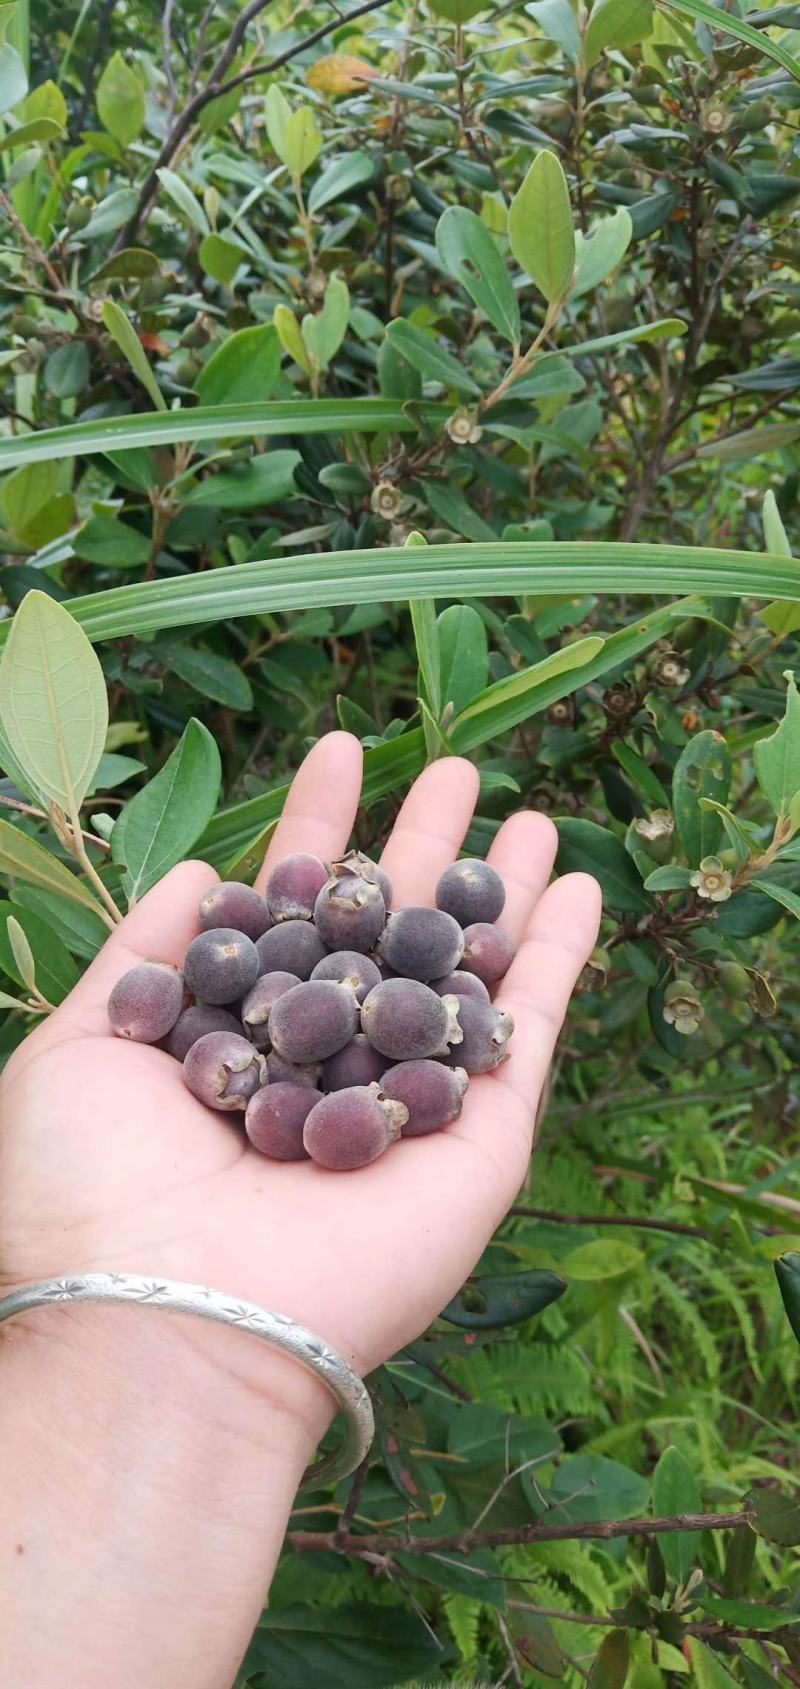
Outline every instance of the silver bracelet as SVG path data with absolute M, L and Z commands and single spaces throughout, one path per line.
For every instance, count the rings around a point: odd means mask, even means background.
M 362 1380 L 340 1354 L 315 1333 L 284 1315 L 205 1286 L 125 1273 L 97 1273 L 36 1282 L 18 1289 L 0 1302 L 0 1323 L 24 1312 L 54 1303 L 130 1303 L 186 1314 L 238 1328 L 283 1351 L 324 1382 L 345 1418 L 345 1434 L 340 1446 L 308 1467 L 301 1486 L 305 1488 L 331 1484 L 351 1473 L 364 1459 L 374 1436 L 374 1418 L 369 1395 Z

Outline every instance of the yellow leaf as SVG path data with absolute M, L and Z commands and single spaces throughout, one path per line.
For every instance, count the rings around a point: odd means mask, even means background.
M 351 93 L 363 87 L 364 82 L 381 74 L 376 68 L 365 61 L 354 56 L 342 53 L 333 53 L 317 60 L 307 72 L 306 79 L 308 85 L 320 92 L 334 96 Z

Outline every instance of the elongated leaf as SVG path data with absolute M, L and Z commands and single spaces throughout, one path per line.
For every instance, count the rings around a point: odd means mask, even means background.
M 596 1657 L 592 1664 L 587 1682 L 587 1689 L 624 1689 L 628 1673 L 630 1649 L 628 1632 L 622 1629 L 610 1631 L 603 1641 Z
M 136 74 L 128 65 L 120 52 L 115 52 L 103 71 L 98 82 L 95 97 L 98 114 L 104 126 L 119 142 L 122 147 L 127 147 L 139 134 L 145 119 L 145 97 L 143 85 Z
M 12 902 L 15 908 L 22 911 L 21 920 L 29 913 L 39 917 L 53 935 L 57 937 L 71 954 L 87 961 L 92 960 L 108 935 L 108 929 L 103 920 L 84 905 L 70 900 L 58 893 L 38 887 L 19 884 L 12 892 Z
M 436 722 L 440 720 L 442 706 L 441 683 L 441 659 L 438 628 L 434 604 L 429 600 L 413 600 L 410 605 L 411 616 L 423 693 Z
M 762 516 L 766 548 L 776 554 L 792 555 L 791 548 L 777 503 L 774 491 L 770 488 L 767 492 L 763 501 Z
M 727 1669 L 719 1655 L 706 1645 L 700 1638 L 692 1636 L 687 1639 L 692 1666 L 692 1678 L 696 1689 L 736 1689 L 737 1681 Z
M 697 454 L 699 458 L 714 458 L 721 462 L 749 461 L 760 455 L 781 449 L 791 444 L 800 437 L 800 425 L 787 422 L 755 427 L 723 440 L 708 443 L 700 448 Z
M 374 161 L 367 152 L 354 151 L 332 161 L 315 182 L 308 196 L 308 210 L 314 214 L 336 200 L 352 193 L 354 189 L 359 188 L 372 181 L 375 173 Z
M 663 1451 L 653 1474 L 653 1507 L 657 1517 L 702 1512 L 702 1496 L 693 1470 L 681 1452 L 673 1445 Z M 683 1532 L 665 1533 L 657 1539 L 666 1568 L 681 1585 L 685 1582 L 697 1558 L 699 1542 L 695 1533 Z
M 472 701 L 485 685 L 488 674 L 488 643 L 485 623 L 475 609 L 468 605 L 453 605 L 447 607 L 438 617 L 438 633 L 441 658 L 441 700 L 443 706 L 450 705 L 455 715 Z
M 287 497 L 295 490 L 294 472 L 301 460 L 300 453 L 295 450 L 272 450 L 252 458 L 250 462 L 237 471 L 225 471 L 207 476 L 196 485 L 186 497 L 186 503 L 191 505 L 212 506 L 224 509 L 246 509 L 278 502 Z
M 102 918 L 101 908 L 88 888 L 55 857 L 35 840 L 10 823 L 0 819 L 0 872 L 10 878 L 66 897 L 84 906 Z
M 480 392 L 478 385 L 450 353 L 445 351 L 434 338 L 401 318 L 396 318 L 388 325 L 387 334 L 390 345 L 426 379 L 471 396 L 478 396 Z
M 0 969 L 29 990 L 38 989 L 47 1001 L 54 1005 L 60 1003 L 79 979 L 78 968 L 61 940 L 51 929 L 47 921 L 25 909 L 2 903 L 0 907 Z
M 20 981 L 31 991 L 35 990 L 36 981 L 35 977 L 36 969 L 34 958 L 24 929 L 17 918 L 8 913 L 6 923 L 7 934 L 14 965 Z
M 592 635 L 549 655 L 540 662 L 499 682 L 482 698 L 477 699 L 464 709 L 453 724 L 454 733 L 471 719 L 485 711 L 524 696 L 555 676 L 566 673 L 587 663 L 599 653 L 604 643 L 602 636 Z
M 750 887 L 763 893 L 800 920 L 800 897 L 782 884 L 755 877 L 749 883 Z
M 558 822 L 559 840 L 559 872 L 583 871 L 591 874 L 599 881 L 603 894 L 604 904 L 612 910 L 623 912 L 649 912 L 654 906 L 651 898 L 646 892 L 633 862 L 619 839 L 608 830 L 588 820 L 568 818 Z
M 47 143 L 63 134 L 63 129 L 57 122 L 45 117 L 41 117 L 8 130 L 0 139 L 0 150 L 7 150 L 20 146 L 29 146 L 34 142 Z
M 167 168 L 160 168 L 157 173 L 160 184 L 169 197 L 181 212 L 203 237 L 210 232 L 210 226 L 204 208 L 181 176 Z
M 198 258 L 201 265 L 208 275 L 224 286 L 230 287 L 242 263 L 247 260 L 248 255 L 245 249 L 237 243 L 227 239 L 212 230 L 203 239 L 198 250 Z
M 204 406 L 254 405 L 269 398 L 278 380 L 280 369 L 280 348 L 275 328 L 269 324 L 257 324 L 227 336 L 214 351 L 197 378 L 194 388 Z
M 775 41 L 763 31 L 758 30 L 730 12 L 723 12 L 707 0 L 660 0 L 660 4 L 668 10 L 694 20 L 706 23 L 712 31 L 718 31 L 746 42 L 779 64 L 796 80 L 800 81 L 800 63 L 783 44 Z
M 0 716 L 10 748 L 37 792 L 68 814 L 83 802 L 103 751 L 108 723 L 106 687 L 102 669 L 88 638 L 65 609 L 45 593 L 35 590 L 26 594 L 16 615 L 0 664 Z
M 541 1311 L 564 1294 L 568 1284 L 561 1278 L 548 1270 L 539 1270 L 482 1276 L 468 1282 L 442 1312 L 441 1317 L 452 1324 L 469 1329 L 487 1329 L 519 1324 Z
M 125 867 L 124 885 L 130 906 L 189 852 L 215 812 L 221 780 L 221 762 L 216 742 L 204 726 L 193 718 L 162 769 L 130 802 L 122 812 L 112 832 L 112 859 Z
M 653 0 L 595 0 L 590 16 L 585 43 L 585 61 L 588 67 L 594 65 L 606 47 L 622 49 L 640 42 L 651 33 L 653 20 Z
M 785 1310 L 795 1337 L 800 1343 L 800 1252 L 790 1251 L 776 1258 L 774 1265 L 776 1275 Z
M 495 242 L 482 220 L 474 213 L 464 208 L 452 206 L 443 214 L 436 228 L 436 245 L 443 264 L 448 271 L 461 285 L 501 335 L 513 344 L 519 344 L 520 322 L 519 306 L 508 271 Z
M 695 867 L 707 856 L 715 853 L 722 835 L 722 820 L 717 810 L 700 807 L 700 797 L 710 798 L 723 806 L 727 800 L 731 777 L 731 759 L 722 735 L 711 729 L 693 736 L 682 752 L 673 774 L 672 798 L 677 833 L 691 865 Z
M 621 261 L 632 239 L 633 227 L 629 212 L 621 207 L 613 216 L 604 219 L 594 227 L 588 236 L 578 241 L 575 279 L 570 290 L 570 297 L 574 298 L 590 290 L 606 279 Z
M 753 759 L 759 786 L 778 817 L 787 816 L 796 793 L 800 790 L 800 699 L 793 674 L 787 675 L 787 693 L 785 715 L 774 733 L 758 742 L 753 748 Z
M 515 258 L 550 304 L 556 303 L 568 290 L 575 264 L 575 238 L 569 193 L 563 169 L 555 154 L 545 148 L 535 158 L 509 207 L 508 228 L 509 242 Z
M 164 411 L 168 408 L 156 381 L 138 335 L 122 309 L 112 300 L 108 299 L 102 304 L 103 323 L 126 359 L 134 373 L 149 395 L 156 409 Z M 113 439 L 106 444 L 114 444 Z

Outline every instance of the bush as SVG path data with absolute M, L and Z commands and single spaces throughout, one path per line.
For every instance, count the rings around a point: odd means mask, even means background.
M 2 61 L 4 266 L 0 515 L 6 619 L 0 708 L 3 1058 L 70 988 L 117 913 L 191 850 L 232 879 L 252 879 L 303 747 L 338 720 L 367 747 L 362 849 L 385 834 L 397 796 L 428 759 L 454 751 L 477 757 L 482 801 L 466 849 L 482 856 L 503 817 L 524 804 L 557 819 L 561 868 L 588 867 L 604 888 L 604 928 L 563 1041 L 535 1160 L 536 1202 L 524 1194 L 461 1295 L 430 1331 L 373 1380 L 379 1425 L 373 1465 L 298 1521 L 240 1682 L 365 1686 L 437 1679 L 618 1685 L 764 1685 L 800 1666 L 791 1583 L 800 1528 L 789 1462 L 797 1348 L 774 1278 L 800 1333 L 800 1208 L 791 1193 L 797 991 L 791 946 L 800 909 L 800 705 L 792 674 L 800 629 L 800 576 L 790 548 L 798 522 L 800 334 L 795 273 L 798 7 L 721 8 L 695 0 L 540 0 L 516 9 L 462 0 L 357 7 L 352 22 L 318 5 L 297 23 L 284 10 L 59 4 L 38 0 L 29 41 L 19 4 Z M 31 653 L 69 677 L 59 704 L 69 772 L 41 741 L 41 667 L 31 684 Z M 729 1530 L 684 1523 L 701 1513 L 734 1515 Z M 333 1555 L 332 1507 L 351 1522 Z M 91 747 L 77 696 L 95 702 Z

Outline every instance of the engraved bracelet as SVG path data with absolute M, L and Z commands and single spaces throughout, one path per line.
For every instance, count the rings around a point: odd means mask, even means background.
M 205 1286 L 125 1273 L 97 1273 L 46 1280 L 24 1286 L 0 1301 L 0 1323 L 22 1313 L 54 1303 L 130 1303 L 189 1315 L 238 1328 L 283 1351 L 324 1382 L 345 1418 L 344 1440 L 334 1451 L 319 1458 L 305 1473 L 301 1487 L 319 1487 L 345 1477 L 359 1465 L 369 1449 L 374 1432 L 374 1419 L 369 1395 L 364 1384 L 345 1359 L 320 1336 L 286 1316 Z

